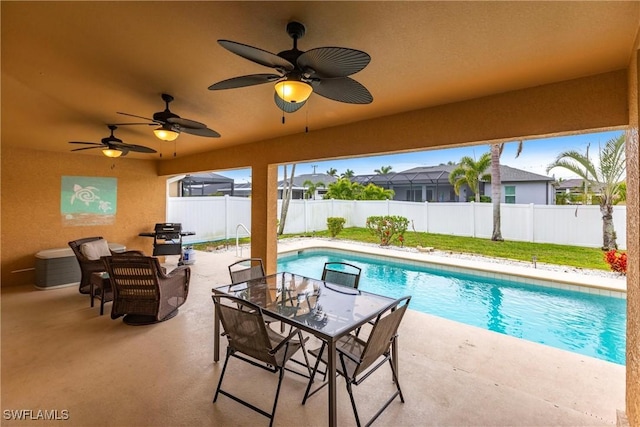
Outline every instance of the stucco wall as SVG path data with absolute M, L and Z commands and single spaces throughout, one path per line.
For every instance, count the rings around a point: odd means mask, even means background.
M 152 231 L 154 223 L 164 221 L 166 206 L 166 179 L 157 175 L 155 161 L 148 160 L 118 159 L 112 160 L 102 156 L 92 156 L 73 153 L 56 153 L 9 148 L 3 145 L 1 163 L 1 193 L 2 197 L 1 226 L 1 286 L 35 283 L 35 274 L 33 270 L 13 273 L 12 271 L 35 268 L 35 253 L 45 249 L 68 247 L 67 242 L 79 238 L 99 235 L 111 241 L 123 244 L 129 249 L 139 249 L 151 254 L 153 240 L 137 236 L 140 231 Z M 117 213 L 114 225 L 92 226 L 66 226 L 61 223 L 60 206 L 61 176 L 117 177 Z

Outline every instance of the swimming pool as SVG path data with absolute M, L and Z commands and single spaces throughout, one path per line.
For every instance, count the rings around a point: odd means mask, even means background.
M 626 329 L 626 299 L 527 284 L 435 269 L 388 259 L 383 260 L 343 251 L 306 250 L 278 257 L 278 271 L 287 271 L 320 279 L 324 263 L 328 261 L 344 261 L 362 267 L 359 289 L 392 297 L 412 295 L 411 309 L 497 332 L 619 364 L 625 365 Z

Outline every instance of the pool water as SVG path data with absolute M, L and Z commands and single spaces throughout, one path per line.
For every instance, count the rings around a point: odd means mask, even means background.
M 430 268 L 388 260 L 381 260 L 341 251 L 322 251 L 310 250 L 278 258 L 278 271 L 286 271 L 320 279 L 324 263 L 330 261 L 348 262 L 362 268 L 359 289 L 396 298 L 406 295 L 412 295 L 410 309 L 430 314 L 497 332 L 619 364 L 625 365 L 626 327 L 626 303 L 625 299 L 513 282 L 460 273 L 446 272 Z

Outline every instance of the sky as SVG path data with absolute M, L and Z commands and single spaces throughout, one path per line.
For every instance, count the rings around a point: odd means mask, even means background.
M 515 158 L 518 142 L 507 143 L 501 157 L 501 164 L 541 175 L 563 179 L 578 178 L 574 174 L 562 168 L 554 168 L 547 174 L 546 169 L 548 165 L 554 161 L 561 152 L 572 150 L 585 154 L 588 144 L 590 157 L 597 159 L 598 147 L 603 146 L 608 140 L 622 135 L 625 131 L 609 131 L 596 133 L 540 139 L 525 140 L 519 158 Z M 326 173 L 329 169 L 336 168 L 339 175 L 349 169 L 353 170 L 356 175 L 375 174 L 374 170 L 386 166 L 392 166 L 392 172 L 401 172 L 419 166 L 434 166 L 451 161 L 458 162 L 462 157 L 467 156 L 477 159 L 483 154 L 490 151 L 489 145 L 477 145 L 477 146 L 425 151 L 391 155 L 384 155 L 335 160 L 318 161 L 307 163 L 297 163 L 295 175 L 309 174 L 314 173 L 314 165 L 316 173 Z M 238 183 L 251 182 L 251 169 L 229 171 L 216 171 L 216 173 L 232 178 Z M 282 180 L 282 166 L 278 177 Z

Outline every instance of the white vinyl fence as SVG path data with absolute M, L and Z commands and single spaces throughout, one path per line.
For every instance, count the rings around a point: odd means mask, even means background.
M 342 217 L 346 219 L 345 227 L 364 227 L 368 216 L 396 215 L 408 218 L 416 231 L 463 236 L 490 238 L 492 233 L 492 203 L 443 203 L 383 201 L 309 200 L 291 200 L 284 230 L 286 234 L 309 233 L 327 229 L 326 221 L 328 217 Z M 599 206 L 574 206 L 519 204 L 501 204 L 501 232 L 505 240 L 560 244 L 600 248 L 602 244 L 602 222 Z M 221 197 L 168 197 L 167 210 L 167 222 L 181 222 L 184 230 L 195 231 L 196 235 L 184 238 L 185 243 L 190 243 L 247 237 L 244 227 L 251 231 L 251 198 L 225 196 Z M 613 216 L 619 249 L 626 249 L 626 206 L 615 206 Z M 282 202 L 278 201 L 278 216 Z

